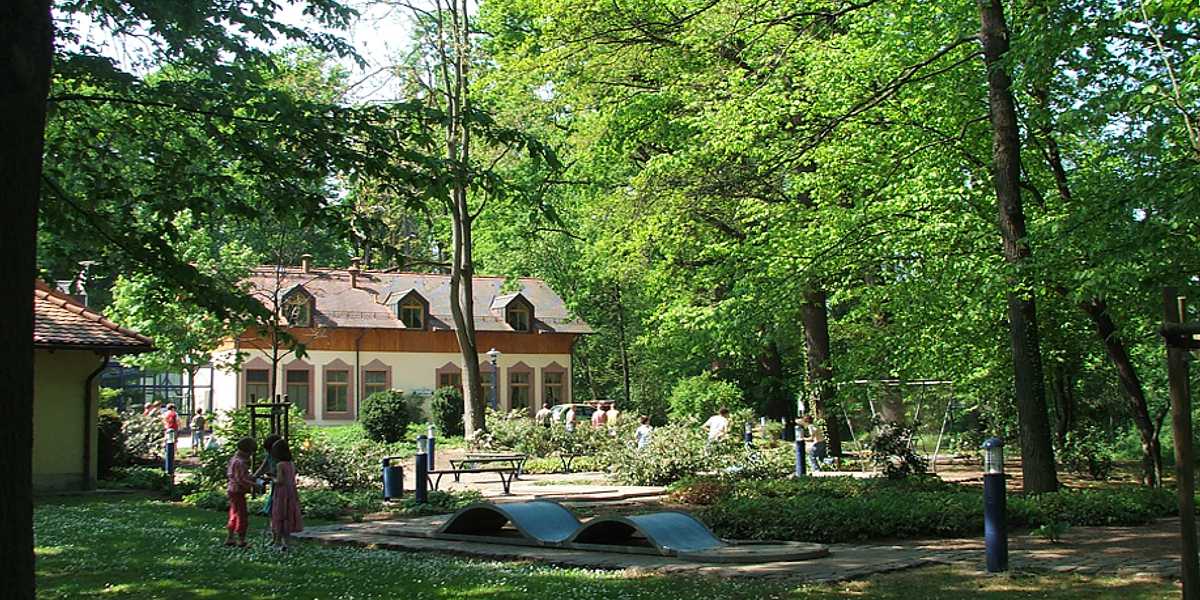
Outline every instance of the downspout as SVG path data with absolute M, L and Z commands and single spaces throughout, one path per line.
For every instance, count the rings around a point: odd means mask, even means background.
M 354 390 L 355 404 L 355 409 L 352 415 L 352 420 L 357 421 L 357 416 L 360 410 L 360 404 L 363 399 L 361 392 L 364 388 L 364 383 L 362 379 L 363 374 L 361 370 L 360 361 L 360 351 L 361 341 L 365 335 L 367 329 L 361 329 L 355 340 L 355 369 L 354 384 L 356 389 Z
M 106 369 L 110 362 L 111 356 L 103 353 L 103 360 L 99 367 L 89 374 L 85 381 L 84 396 L 83 436 L 82 473 L 83 489 L 88 490 L 93 489 L 95 483 L 91 478 L 91 471 L 92 453 L 91 449 L 93 429 L 97 425 L 92 423 L 91 418 L 93 403 L 92 393 L 94 380 L 100 373 Z

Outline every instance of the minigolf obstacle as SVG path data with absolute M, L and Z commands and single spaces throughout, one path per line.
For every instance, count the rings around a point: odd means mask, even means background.
M 690 514 L 678 511 L 663 511 L 638 515 L 598 517 L 584 524 L 567 508 L 551 500 L 506 503 L 479 502 L 459 510 L 432 534 L 434 538 L 499 544 L 534 546 L 574 550 L 659 555 L 700 562 L 746 563 L 808 560 L 828 555 L 828 548 L 822 545 L 796 542 L 741 542 L 722 540 Z

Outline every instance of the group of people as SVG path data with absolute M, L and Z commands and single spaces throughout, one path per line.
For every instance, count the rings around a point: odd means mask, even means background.
M 828 459 L 828 450 L 823 429 L 815 424 L 812 416 L 805 416 L 797 420 L 796 427 L 801 440 L 805 445 L 808 464 L 813 473 L 819 471 Z M 707 433 L 709 444 L 719 440 L 727 434 L 730 425 L 729 409 L 722 407 L 701 426 Z
M 269 490 L 263 512 L 269 515 L 273 546 L 282 551 L 287 551 L 290 535 L 304 530 L 296 479 L 296 471 L 292 461 L 292 454 L 287 441 L 277 434 L 271 434 L 262 442 L 263 462 L 252 475 L 249 468 L 251 458 L 257 447 L 255 440 L 250 437 L 241 438 L 236 445 L 237 450 L 227 465 L 227 493 L 229 505 L 226 546 L 247 547 L 246 536 L 249 524 L 247 497 L 251 492 Z
M 179 416 L 174 403 L 167 403 L 164 407 L 160 401 L 152 401 L 143 406 L 143 416 L 160 416 L 163 425 L 165 438 L 173 441 L 177 438 L 181 425 Z M 207 433 L 208 419 L 202 406 L 197 408 L 189 423 L 191 434 L 191 447 L 193 456 L 199 453 L 204 447 Z

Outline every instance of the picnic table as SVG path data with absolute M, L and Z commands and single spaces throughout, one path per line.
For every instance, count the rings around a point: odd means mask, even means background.
M 503 464 L 509 465 L 515 472 L 513 476 L 513 480 L 519 480 L 528 457 L 527 455 L 518 453 L 466 453 L 463 458 L 449 460 L 452 470 L 457 470 L 475 468 L 486 465 Z M 455 482 L 459 481 L 459 476 L 455 474 Z
M 459 481 L 462 474 L 471 473 L 495 473 L 499 475 L 502 486 L 506 495 L 510 494 L 512 481 L 516 478 L 517 469 L 510 465 L 509 466 L 493 467 L 465 467 L 467 468 L 454 467 L 447 469 L 433 470 L 427 471 L 427 479 L 430 483 L 433 490 L 438 490 L 443 476 L 448 474 L 453 475 L 455 481 Z

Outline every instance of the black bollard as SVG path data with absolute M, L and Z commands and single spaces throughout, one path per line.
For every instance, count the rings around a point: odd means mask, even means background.
M 799 439 L 794 442 L 795 450 L 795 477 L 803 477 L 807 475 L 806 452 L 805 443 L 803 439 Z
M 415 457 L 415 475 L 416 479 L 415 484 L 414 498 L 417 503 L 426 503 L 428 500 L 428 438 L 424 435 L 417 437 L 417 453 Z
M 986 568 L 989 573 L 1000 573 L 1008 570 L 1008 545 L 1006 515 L 1006 493 L 1003 460 L 1003 442 L 1000 438 L 994 437 L 985 441 L 982 447 L 984 451 L 984 509 Z

